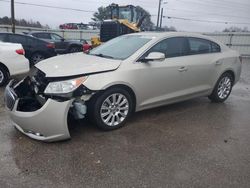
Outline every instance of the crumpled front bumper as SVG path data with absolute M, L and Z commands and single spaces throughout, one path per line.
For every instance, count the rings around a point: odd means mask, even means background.
M 18 111 L 17 109 L 19 101 L 20 100 L 15 93 L 12 87 L 12 82 L 10 82 L 5 90 L 5 96 L 4 96 L 7 109 L 9 110 L 10 116 L 16 128 L 23 133 L 28 136 L 34 139 L 49 142 L 63 140 L 70 138 L 70 134 L 68 128 L 67 118 L 70 107 L 74 99 L 69 100 L 61 102 L 52 99 L 48 99 L 42 107 L 35 111 L 29 112 Z

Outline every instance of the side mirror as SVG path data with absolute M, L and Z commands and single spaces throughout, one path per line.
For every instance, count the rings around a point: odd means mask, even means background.
M 63 38 L 61 38 L 61 41 L 64 42 L 66 40 Z
M 143 59 L 141 59 L 142 62 L 157 61 L 163 61 L 165 58 L 165 54 L 160 52 L 152 52 L 148 54 L 148 56 Z

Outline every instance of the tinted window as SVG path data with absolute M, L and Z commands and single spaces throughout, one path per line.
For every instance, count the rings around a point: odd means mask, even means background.
M 51 37 L 53 40 L 62 40 L 62 37 L 56 34 L 53 34 L 52 32 Z
M 27 43 L 26 39 L 27 38 L 21 35 L 9 35 L 9 42 L 16 43 L 26 44 Z
M 6 37 L 6 34 L 0 34 L 0 41 L 4 42 Z
M 36 33 L 32 34 L 32 35 L 38 38 L 46 39 L 50 39 L 50 34 L 46 33 Z
M 212 50 L 212 52 L 220 52 L 221 50 L 219 45 L 213 42 L 211 42 Z
M 144 56 L 145 58 L 149 53 L 154 52 L 159 52 L 164 53 L 166 57 L 175 57 L 180 56 L 187 55 L 188 51 L 188 44 L 186 38 L 182 37 L 175 37 L 167 39 L 166 39 L 160 42 L 151 48 Z
M 211 41 L 199 38 L 188 38 L 190 49 L 190 54 L 200 54 L 216 52 L 220 52 L 220 46 L 217 44 Z

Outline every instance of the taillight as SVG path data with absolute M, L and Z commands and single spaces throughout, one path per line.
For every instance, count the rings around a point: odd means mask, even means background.
M 17 48 L 16 53 L 20 55 L 25 55 L 25 50 L 23 49 L 18 49 Z
M 47 46 L 47 48 L 55 48 L 55 44 L 53 43 L 49 43 L 45 46 Z
M 92 48 L 92 46 L 88 44 L 83 44 L 83 52 L 88 53 Z

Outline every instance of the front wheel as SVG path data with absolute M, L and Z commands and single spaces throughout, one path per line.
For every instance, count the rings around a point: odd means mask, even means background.
M 92 99 L 89 105 L 89 115 L 90 119 L 93 123 L 97 125 L 97 127 L 103 130 L 111 130 L 119 128 L 123 126 L 131 114 L 133 109 L 132 105 L 133 105 L 131 96 L 130 96 L 129 92 L 124 89 L 120 88 L 111 88 L 100 95 Z
M 214 89 L 212 93 L 209 97 L 209 99 L 213 102 L 218 102 L 216 103 L 223 102 L 229 97 L 229 96 L 231 92 L 233 85 L 233 76 L 229 73 L 224 73 L 219 79 L 216 84 Z

